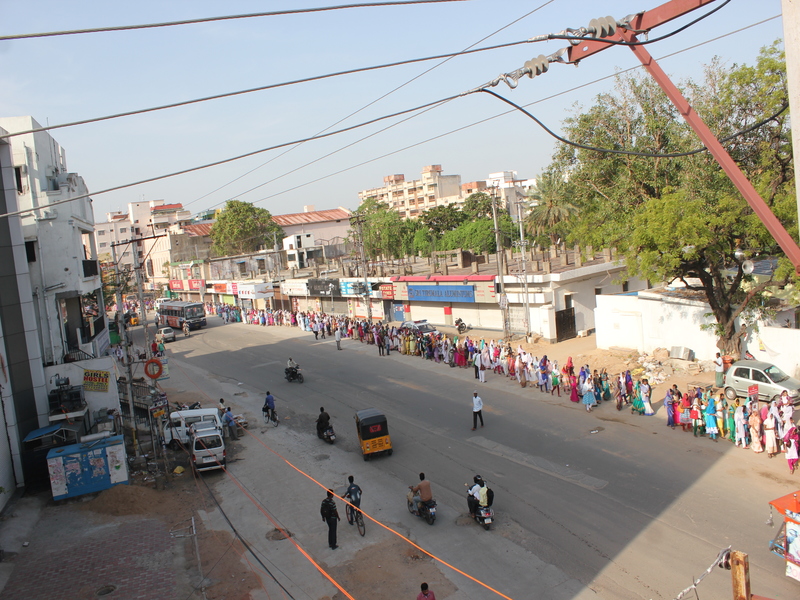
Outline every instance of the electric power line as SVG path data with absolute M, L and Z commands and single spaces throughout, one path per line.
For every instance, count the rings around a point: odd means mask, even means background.
M 341 123 L 427 74 L 444 64 L 455 57 L 476 51 L 471 49 L 478 44 L 483 42 L 555 1 L 549 0 L 465 48 L 461 52 L 452 54 L 439 63 L 429 68 L 386 93 L 330 125 L 316 134 L 318 135 Z M 245 191 L 214 204 L 210 208 L 218 206 L 229 200 L 274 182 L 288 175 L 322 160 L 400 124 L 414 117 L 412 116 L 345 146 L 271 179 Z M 208 193 L 185 204 L 186 207 L 220 190 L 294 150 L 303 144 L 299 144 L 290 148 Z
M 0 36 L 0 41 L 84 34 L 91 33 L 125 31 L 157 28 L 231 20 L 259 17 L 276 16 L 313 13 L 356 8 L 365 8 L 410 5 L 466 1 L 464 0 L 407 0 L 403 1 L 353 4 L 266 12 L 191 19 L 169 22 L 134 25 L 116 26 L 36 33 L 20 34 L 4 36 Z
M 461 55 L 505 48 L 530 43 L 527 39 L 471 50 L 394 62 L 336 72 L 278 83 L 202 97 L 146 108 L 97 117 L 14 132 L 0 135 L 0 139 L 87 124 L 152 112 L 241 95 L 304 83 L 312 82 L 340 76 L 347 75 L 445 58 L 450 58 Z
M 48 206 L 54 206 L 85 198 L 123 189 L 180 175 L 231 162 L 271 150 L 296 144 L 314 139 L 321 139 L 349 131 L 380 121 L 437 105 L 471 93 L 484 90 L 476 89 L 458 95 L 438 100 L 410 109 L 390 114 L 319 136 L 314 136 L 257 150 L 240 155 L 171 173 L 117 186 L 89 194 L 79 195 L 71 198 L 50 203 Z M 491 120 L 512 112 L 507 111 L 457 129 L 409 146 L 403 149 L 384 155 L 384 157 L 422 144 Z M 778 15 L 728 33 L 713 39 L 664 56 L 660 60 L 717 40 L 763 23 L 778 17 Z M 526 106 L 537 103 L 618 75 L 618 74 L 603 77 L 563 92 L 537 101 Z M 0 214 L 0 218 L 31 213 L 32 209 L 28 208 L 21 210 Z M 642 67 L 637 65 L 622 72 Z M 362 163 L 358 166 L 372 162 L 376 159 Z M 343 172 L 350 169 L 345 169 L 337 173 Z

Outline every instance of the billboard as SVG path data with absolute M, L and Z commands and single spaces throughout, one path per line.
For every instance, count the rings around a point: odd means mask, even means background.
M 339 279 L 318 279 L 310 278 L 307 280 L 308 294 L 311 296 L 338 297 L 342 296 L 339 285 Z

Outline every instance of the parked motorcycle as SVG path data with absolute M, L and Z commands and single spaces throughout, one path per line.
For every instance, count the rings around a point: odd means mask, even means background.
M 474 497 L 470 491 L 467 492 L 467 499 L 471 517 L 479 524 L 483 526 L 485 530 L 489 530 L 492 522 L 494 521 L 494 513 L 492 508 L 494 493 L 481 479 L 477 484 L 481 489 L 485 488 L 485 492 L 481 491 L 481 495 L 485 495 L 485 506 L 481 505 L 479 500 Z M 471 484 L 465 484 L 469 489 Z
M 413 499 L 414 495 L 413 491 L 409 491 L 407 498 L 407 504 L 409 512 L 424 519 L 429 525 L 433 525 L 436 517 L 436 501 L 432 499 L 432 500 L 425 502 L 420 502 L 419 510 L 418 511 Z
M 319 437 L 329 444 L 333 444 L 336 439 L 335 433 L 332 426 L 328 425 L 328 427 L 324 429 L 322 433 Z
M 461 334 L 468 330 L 468 326 L 466 323 L 465 324 L 461 318 L 457 318 L 455 322 L 455 325 L 459 334 Z
M 304 378 L 299 366 L 293 368 L 285 368 L 285 377 L 288 382 L 297 381 L 300 383 L 304 383 Z

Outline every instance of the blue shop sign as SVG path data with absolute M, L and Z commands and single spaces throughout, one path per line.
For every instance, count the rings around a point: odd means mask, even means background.
M 408 285 L 408 297 L 410 301 L 458 302 L 471 303 L 475 302 L 474 286 L 456 285 Z

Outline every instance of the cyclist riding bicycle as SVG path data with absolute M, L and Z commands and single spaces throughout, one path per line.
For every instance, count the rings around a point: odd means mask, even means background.
M 267 390 L 264 404 L 262 408 L 262 412 L 266 421 L 275 420 L 275 405 L 274 398 L 268 390 Z
M 362 492 L 361 488 L 356 484 L 354 482 L 354 476 L 351 475 L 348 477 L 349 485 L 344 496 L 351 504 L 357 508 L 360 507 Z M 349 515 L 355 510 L 348 505 L 347 510 Z M 353 524 L 353 518 L 348 518 L 348 523 Z

